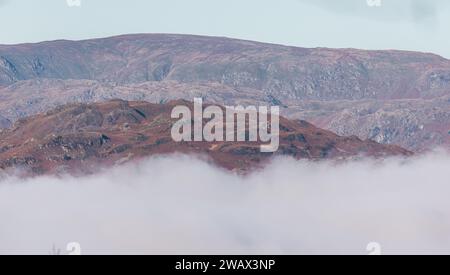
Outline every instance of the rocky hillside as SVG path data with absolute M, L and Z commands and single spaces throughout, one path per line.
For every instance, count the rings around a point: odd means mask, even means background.
M 59 41 L 8 46 L 0 46 L 0 88 L 0 115 L 12 121 L 24 116 L 47 110 L 61 103 L 76 102 L 89 102 L 117 97 L 129 100 L 148 100 L 156 102 L 180 98 L 192 100 L 192 94 L 201 94 L 210 102 L 222 104 L 255 101 L 285 106 L 284 114 L 291 118 L 306 119 L 320 126 L 345 135 L 357 135 L 361 138 L 370 138 L 386 144 L 399 144 L 413 150 L 421 151 L 436 146 L 450 147 L 450 61 L 436 55 L 423 53 L 394 51 L 366 51 L 350 49 L 308 49 L 221 38 L 193 36 L 156 34 L 152 35 L 132 35 L 84 41 Z
M 260 146 L 262 142 L 174 142 L 171 136 L 172 125 L 176 120 L 171 119 L 171 112 L 175 105 L 184 105 L 192 108 L 192 104 L 185 101 L 172 101 L 166 104 L 154 104 L 143 102 L 130 102 L 119 100 L 93 104 L 75 104 L 62 106 L 42 114 L 19 120 L 11 129 L 0 131 L 0 169 L 5 170 L 12 168 L 21 168 L 32 175 L 54 173 L 84 173 L 98 170 L 100 166 L 108 166 L 136 160 L 150 156 L 178 153 L 188 153 L 202 157 L 224 168 L 238 172 L 245 172 L 252 168 L 260 167 L 272 157 L 277 155 L 290 156 L 297 159 L 347 159 L 362 156 L 382 157 L 395 155 L 408 156 L 410 152 L 399 147 L 382 145 L 372 141 L 363 141 L 356 137 L 342 137 L 318 128 L 304 121 L 294 121 L 280 117 L 280 147 L 276 153 L 261 153 Z

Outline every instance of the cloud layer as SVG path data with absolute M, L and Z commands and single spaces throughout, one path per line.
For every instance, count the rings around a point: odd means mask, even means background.
M 138 165 L 130 165 L 101 172 L 97 175 L 83 178 L 62 178 L 46 177 L 24 180 L 9 177 L 0 182 L 0 254 L 50 254 L 53 246 L 64 250 L 66 243 L 80 242 L 83 254 L 233 254 L 237 253 L 262 254 L 355 254 L 367 254 L 366 247 L 369 242 L 379 242 L 383 253 L 450 253 L 450 158 L 441 153 L 406 161 L 397 160 L 356 162 L 338 165 L 327 163 L 317 163 L 280 159 L 265 170 L 247 177 L 236 176 L 189 157 L 177 157 L 150 159 Z

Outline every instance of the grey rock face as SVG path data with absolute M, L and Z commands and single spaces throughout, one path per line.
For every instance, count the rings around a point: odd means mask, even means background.
M 12 125 L 11 121 L 2 116 L 0 116 L 0 129 L 3 128 L 8 128 Z

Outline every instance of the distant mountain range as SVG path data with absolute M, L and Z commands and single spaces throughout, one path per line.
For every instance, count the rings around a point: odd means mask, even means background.
M 213 37 L 154 34 L 143 34 L 82 41 L 56 41 L 33 44 L 7 45 L 0 46 L 0 127 L 9 127 L 20 118 L 44 112 L 63 104 L 78 102 L 87 103 L 120 98 L 126 100 L 144 100 L 156 103 L 164 103 L 174 99 L 192 100 L 196 96 L 201 96 L 206 101 L 222 105 L 231 104 L 267 104 L 283 106 L 283 115 L 289 118 L 306 120 L 340 135 L 355 135 L 362 139 L 372 139 L 383 144 L 397 144 L 414 151 L 422 151 L 438 146 L 450 149 L 450 61 L 434 54 L 396 51 L 366 51 L 351 49 L 308 49 Z
M 372 141 L 363 141 L 356 137 L 341 137 L 331 132 L 320 129 L 304 121 L 294 121 L 280 117 L 280 149 L 274 153 L 262 153 L 260 149 L 261 142 L 174 142 L 171 135 L 172 124 L 176 121 L 170 117 L 174 107 L 181 105 L 193 108 L 193 103 L 179 100 L 163 104 L 153 104 L 145 102 L 132 102 L 115 100 L 101 103 L 87 104 L 74 104 L 62 106 L 42 114 L 19 120 L 12 128 L 0 132 L 0 169 L 5 170 L 9 168 L 22 168 L 26 175 L 56 174 L 60 173 L 83 174 L 98 171 L 100 165 L 104 167 L 138 160 L 146 157 L 179 153 L 192 154 L 225 168 L 242 174 L 264 166 L 273 156 L 288 156 L 298 159 L 308 159 L 313 160 L 330 159 L 339 160 L 363 157 L 410 156 L 411 152 L 396 146 L 382 145 Z

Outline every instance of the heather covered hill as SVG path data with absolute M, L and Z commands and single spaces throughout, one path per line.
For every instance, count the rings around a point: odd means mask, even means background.
M 328 131 L 323 130 L 303 121 L 294 121 L 280 117 L 280 149 L 274 153 L 262 153 L 260 149 L 261 142 L 174 142 L 171 135 L 172 125 L 177 121 L 171 118 L 172 109 L 178 105 L 193 106 L 188 101 L 174 101 L 164 104 L 153 104 L 145 102 L 130 102 L 119 100 L 93 104 L 74 104 L 62 106 L 48 112 L 20 120 L 11 128 L 0 133 L 0 169 L 21 168 L 33 175 L 53 173 L 83 173 L 97 171 L 99 167 L 105 167 L 141 159 L 146 157 L 176 153 L 191 154 L 204 158 L 226 169 L 238 172 L 245 172 L 262 166 L 275 156 L 287 156 L 299 159 L 321 160 L 326 159 L 349 159 L 366 156 L 370 157 L 407 156 L 412 153 L 399 147 L 382 145 L 372 141 L 363 141 L 356 137 L 342 137 Z

